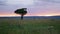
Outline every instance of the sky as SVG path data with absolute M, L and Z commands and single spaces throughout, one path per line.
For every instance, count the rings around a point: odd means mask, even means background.
M 19 15 L 14 13 L 14 12 L 16 9 L 27 8 L 27 12 L 29 12 L 25 15 L 28 16 L 49 16 L 60 15 L 60 0 L 0 0 L 0 16 L 19 16 Z

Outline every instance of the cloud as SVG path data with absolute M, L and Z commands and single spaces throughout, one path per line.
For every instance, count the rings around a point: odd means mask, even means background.
M 6 0 L 0 0 L 0 5 L 5 5 L 6 4 Z
M 16 0 L 14 1 L 14 0 L 4 1 L 4 0 L 2 1 L 2 0 L 0 0 L 0 4 L 2 4 L 3 6 L 0 5 L 0 13 L 3 13 L 4 14 L 4 13 L 7 13 L 7 14 L 14 13 L 14 10 L 18 9 L 18 8 L 27 7 L 28 8 L 28 13 L 29 15 L 34 15 L 35 14 L 37 15 L 37 14 L 41 14 L 42 15 L 42 14 L 51 14 L 52 13 L 53 14 L 54 13 L 54 14 L 59 14 L 59 11 L 60 11 L 60 3 L 59 2 L 60 2 L 60 0 L 34 0 L 33 5 L 28 5 L 28 6 L 27 5 L 22 5 L 21 3 L 19 4 L 19 1 Z M 6 6 L 4 6 L 5 4 Z M 17 2 L 16 1 L 17 1 Z M 24 1 L 23 1 L 24 2 Z M 8 3 L 7 3 L 8 2 Z M 16 4 L 15 3 L 16 3 Z M 18 4 L 18 5 L 17 5 Z
M 7 4 L 10 5 L 8 4 L 13 5 L 32 5 L 33 4 L 33 0 L 7 0 Z
M 38 1 L 43 1 L 55 3 L 60 3 L 60 0 L 40 0 Z
M 56 3 L 56 2 L 60 2 L 60 1 L 56 0 L 36 0 L 34 6 L 37 7 L 35 6 L 40 7 L 46 7 L 44 8 L 48 7 L 46 8 L 53 7 L 59 7 L 60 9 L 60 3 Z M 52 2 L 53 1 L 55 2 Z

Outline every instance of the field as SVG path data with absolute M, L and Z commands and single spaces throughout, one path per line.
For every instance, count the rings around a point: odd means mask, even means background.
M 6 18 L 0 18 L 0 34 L 60 34 L 60 19 L 26 19 L 22 20 L 18 19 Z

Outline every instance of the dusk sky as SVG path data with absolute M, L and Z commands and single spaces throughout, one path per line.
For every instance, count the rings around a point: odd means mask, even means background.
M 60 0 L 0 0 L 0 16 L 16 16 L 18 15 L 13 12 L 17 9 L 23 8 L 27 8 L 27 12 L 29 12 L 25 15 L 28 16 L 49 16 L 60 15 Z

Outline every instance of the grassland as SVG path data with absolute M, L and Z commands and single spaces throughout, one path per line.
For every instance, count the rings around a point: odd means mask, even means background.
M 60 34 L 60 19 L 26 19 L 22 20 L 18 19 L 12 19 L 6 18 L 8 19 L 0 19 L 0 34 Z

